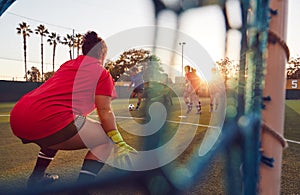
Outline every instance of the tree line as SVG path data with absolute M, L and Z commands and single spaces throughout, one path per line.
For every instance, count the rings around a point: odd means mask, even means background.
M 16 29 L 18 34 L 22 35 L 23 39 L 24 61 L 25 76 L 24 77 L 26 81 L 37 82 L 43 82 L 49 79 L 54 74 L 55 70 L 54 71 L 56 49 L 58 44 L 68 45 L 69 51 L 69 56 L 71 60 L 73 58 L 72 51 L 73 47 L 77 49 L 77 56 L 79 55 L 82 45 L 83 35 L 79 33 L 74 35 L 68 34 L 66 36 L 62 37 L 58 34 L 54 32 L 50 32 L 43 24 L 38 25 L 33 31 L 30 27 L 26 22 L 21 22 Z M 130 49 L 123 52 L 115 61 L 107 59 L 104 66 L 110 73 L 115 81 L 121 80 L 124 81 L 130 81 L 130 77 L 129 72 L 130 68 L 134 66 L 140 66 L 147 63 L 152 65 L 149 67 L 154 67 L 156 72 L 164 72 L 160 66 L 160 59 L 156 56 L 152 54 L 149 50 L 141 49 Z M 33 66 L 29 71 L 27 65 L 27 38 L 34 33 L 40 36 L 41 49 L 41 73 L 38 68 Z M 44 39 L 53 47 L 52 52 L 52 71 L 44 73 Z M 153 64 L 153 61 L 158 62 Z
M 24 61 L 24 67 L 25 73 L 24 77 L 26 81 L 42 81 L 46 80 L 53 75 L 54 71 L 56 49 L 58 44 L 62 44 L 68 46 L 69 50 L 70 59 L 72 59 L 72 48 L 77 48 L 77 54 L 78 56 L 82 45 L 82 41 L 83 35 L 79 33 L 74 35 L 68 34 L 66 36 L 62 37 L 55 32 L 51 32 L 42 24 L 38 25 L 33 31 L 31 28 L 26 22 L 21 22 L 16 29 L 17 33 L 21 35 L 23 39 Z M 40 36 L 41 52 L 41 74 L 36 67 L 31 67 L 31 70 L 28 70 L 27 65 L 27 39 L 33 33 Z M 44 73 L 44 38 L 48 42 L 51 47 L 52 45 L 52 72 Z
M 42 82 L 47 80 L 54 74 L 55 56 L 56 49 L 58 44 L 62 44 L 68 46 L 69 50 L 69 56 L 71 60 L 73 58 L 72 51 L 73 47 L 77 49 L 77 56 L 78 56 L 82 46 L 83 35 L 79 33 L 75 34 L 66 34 L 66 36 L 62 37 L 55 32 L 51 32 L 42 24 L 38 25 L 33 31 L 30 27 L 26 22 L 21 22 L 16 29 L 18 34 L 22 35 L 23 39 L 24 58 L 25 80 L 30 81 L 36 82 L 40 81 Z M 151 59 L 156 59 L 155 61 L 159 62 L 160 61 L 158 57 L 152 54 L 149 50 L 139 49 L 132 49 L 123 52 L 116 61 L 108 59 L 105 64 L 105 68 L 109 70 L 115 81 L 120 80 L 126 81 L 130 80 L 129 75 L 129 69 L 140 64 L 144 61 Z M 36 67 L 32 67 L 28 71 L 27 64 L 27 38 L 34 33 L 40 35 L 41 51 L 41 73 Z M 236 74 L 239 70 L 239 66 L 233 63 L 228 57 L 216 62 L 216 64 L 220 72 L 224 78 L 231 76 L 237 76 L 231 74 Z M 295 58 L 291 58 L 288 63 L 289 63 L 289 67 L 287 69 L 287 79 L 300 79 L 300 57 Z M 44 37 L 49 44 L 49 45 L 53 47 L 52 52 L 52 71 L 44 73 Z M 163 70 L 159 70 L 159 72 L 163 72 Z
M 295 57 L 297 58 L 291 58 L 288 63 L 289 63 L 289 67 L 287 69 L 287 79 L 300 79 L 300 57 Z
M 225 80 L 229 78 L 227 77 L 237 77 L 237 76 L 239 69 L 239 64 L 234 64 L 232 60 L 231 61 L 228 57 L 224 57 L 226 58 L 220 60 L 216 62 L 216 64 L 221 74 Z M 286 70 L 286 78 L 289 79 L 300 79 L 300 57 L 291 57 L 288 62 L 288 66 Z
M 24 61 L 25 76 L 24 77 L 26 81 L 37 82 L 43 82 L 47 80 L 54 74 L 55 70 L 54 71 L 56 49 L 58 44 L 68 45 L 69 51 L 69 56 L 71 60 L 73 58 L 72 51 L 73 48 L 77 48 L 77 56 L 78 56 L 82 47 L 82 43 L 83 35 L 79 33 L 74 35 L 68 34 L 66 36 L 62 37 L 55 32 L 51 32 L 42 24 L 38 25 L 33 31 L 30 27 L 26 22 L 21 22 L 16 29 L 18 34 L 22 35 L 23 39 Z M 132 49 L 123 52 L 116 61 L 108 59 L 105 64 L 105 67 L 111 74 L 115 81 L 120 80 L 126 81 L 130 80 L 129 75 L 129 69 L 134 66 L 139 65 L 144 61 L 151 59 L 156 59 L 154 60 L 159 61 L 159 57 L 154 57 L 149 50 L 139 49 Z M 27 38 L 34 33 L 40 36 L 41 52 L 41 73 L 37 67 L 32 67 L 28 71 L 27 64 Z M 44 73 L 44 39 L 53 47 L 52 54 L 52 71 Z M 158 68 L 159 71 L 164 71 L 160 68 Z

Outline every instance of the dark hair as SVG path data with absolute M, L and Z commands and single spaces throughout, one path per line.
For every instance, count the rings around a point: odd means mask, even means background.
M 183 68 L 186 70 L 186 68 L 189 72 L 191 69 L 192 68 L 188 65 L 187 65 Z
M 107 47 L 106 44 L 102 38 L 98 36 L 96 32 L 92 31 L 88 31 L 83 37 L 83 42 L 82 49 L 83 55 L 87 55 L 98 59 L 102 59 L 103 60 L 106 55 L 107 51 Z

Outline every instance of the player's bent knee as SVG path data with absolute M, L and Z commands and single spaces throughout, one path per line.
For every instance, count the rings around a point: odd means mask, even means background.
M 108 144 L 110 141 L 110 139 L 108 138 L 101 125 L 98 121 L 95 121 L 91 119 L 87 119 L 85 123 L 78 133 L 80 135 L 81 139 L 85 144 L 87 148 L 94 148 L 97 146 L 104 144 Z
M 92 158 L 92 159 L 96 157 L 96 160 L 98 160 L 105 163 L 106 162 L 110 161 L 109 158 L 110 160 L 112 155 L 113 157 L 113 154 L 115 146 L 116 145 L 111 142 L 108 143 L 96 146 L 95 147 L 90 149 L 90 151 L 87 155 L 86 158 Z

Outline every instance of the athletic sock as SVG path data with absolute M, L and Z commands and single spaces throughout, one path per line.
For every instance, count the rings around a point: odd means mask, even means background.
M 45 171 L 54 158 L 58 150 L 46 149 L 44 149 L 42 148 L 39 153 L 37 159 L 36 164 L 32 173 L 30 177 L 43 177 L 45 173 Z
M 193 103 L 189 103 L 187 104 L 188 108 L 187 113 L 186 111 L 187 114 L 190 113 L 191 109 L 192 111 Z
M 140 103 L 137 103 L 137 105 L 135 109 L 138 110 L 140 105 Z
M 189 103 L 188 108 L 188 110 L 192 110 L 193 104 L 194 103 Z
M 199 101 L 197 106 L 196 106 L 198 114 L 200 111 L 201 113 L 201 103 Z
M 78 179 L 78 183 L 84 183 L 88 182 L 93 181 L 101 169 L 104 165 L 105 164 L 96 160 L 85 159 L 82 166 Z

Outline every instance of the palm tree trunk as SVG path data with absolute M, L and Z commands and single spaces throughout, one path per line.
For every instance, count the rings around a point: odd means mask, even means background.
M 52 61 L 53 68 L 53 72 L 54 74 L 54 70 L 55 66 L 54 68 L 55 64 L 55 55 L 56 47 L 56 43 L 54 43 L 53 46 L 53 63 Z
M 43 67 L 44 69 L 43 62 L 43 43 L 41 43 L 41 80 L 43 83 L 43 78 L 44 72 Z
M 24 55 L 24 61 L 25 69 L 25 73 L 24 77 L 26 81 L 28 81 L 27 72 L 27 57 L 26 53 L 27 55 L 26 50 L 27 46 L 26 45 L 26 37 L 27 36 L 23 35 L 23 41 Z
M 71 46 L 69 50 L 70 58 L 72 61 L 72 53 Z

